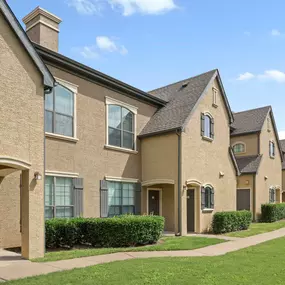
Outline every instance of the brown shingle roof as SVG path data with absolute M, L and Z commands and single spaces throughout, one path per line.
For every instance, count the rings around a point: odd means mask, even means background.
M 154 135 L 154 134 L 183 128 L 187 121 L 191 112 L 195 107 L 199 99 L 204 93 L 210 82 L 217 76 L 220 81 L 218 70 L 213 70 L 203 74 L 177 82 L 176 83 L 148 92 L 152 95 L 168 102 L 165 106 L 158 110 L 152 117 L 140 134 L 140 136 Z M 232 113 L 225 94 L 223 92 L 223 96 L 229 115 L 232 121 Z M 219 81 L 221 86 L 223 84 Z
M 233 113 L 234 117 L 234 122 L 231 126 L 233 130 L 231 134 L 232 136 L 244 134 L 253 133 L 261 131 L 263 125 L 268 113 L 271 109 L 270 105 L 265 107 L 259 108 L 245 111 L 236 113 Z
M 254 155 L 252 156 L 236 157 L 236 160 L 241 174 L 250 174 L 257 173 L 262 157 L 262 155 Z

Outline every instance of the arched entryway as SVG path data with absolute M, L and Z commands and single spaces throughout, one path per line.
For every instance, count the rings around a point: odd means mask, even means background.
M 1 227 L 3 231 L 1 234 L 2 241 L 1 242 L 1 247 L 12 247 L 17 245 L 21 246 L 22 256 L 28 258 L 29 258 L 29 216 L 28 218 L 29 210 L 29 193 L 31 185 L 30 184 L 30 172 L 31 164 L 28 162 L 17 158 L 4 156 L 0 156 L 0 186 L 1 196 L 5 197 L 5 201 L 1 200 L 2 204 L 0 212 L 2 217 L 5 217 L 6 212 L 6 218 L 1 220 L 2 226 Z

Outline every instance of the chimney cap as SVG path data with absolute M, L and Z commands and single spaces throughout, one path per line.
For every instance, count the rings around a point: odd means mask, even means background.
M 28 23 L 37 16 L 40 15 L 42 15 L 49 19 L 53 21 L 57 24 L 59 24 L 63 21 L 60 18 L 44 9 L 38 6 L 31 12 L 22 19 L 25 25 L 26 24 Z

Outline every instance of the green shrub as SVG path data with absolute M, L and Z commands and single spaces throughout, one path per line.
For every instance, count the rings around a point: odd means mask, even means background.
M 261 207 L 261 221 L 267 223 L 271 223 L 285 218 L 285 203 L 282 203 L 278 204 L 263 204 Z
M 126 247 L 150 244 L 156 243 L 160 238 L 164 228 L 164 218 L 157 216 L 144 216 L 124 215 L 124 216 L 109 218 L 84 218 L 62 219 L 52 219 L 46 221 L 46 248 L 55 248 L 66 247 L 71 248 L 75 245 L 90 245 L 94 247 Z
M 244 230 L 248 229 L 251 223 L 252 219 L 252 215 L 250 211 L 234 211 L 230 212 L 218 212 L 214 214 L 212 225 L 213 231 L 216 234 L 218 234 L 230 232 Z

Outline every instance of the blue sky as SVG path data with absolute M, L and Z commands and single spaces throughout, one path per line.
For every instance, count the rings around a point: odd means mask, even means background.
M 146 91 L 217 68 L 219 69 L 233 111 L 239 111 L 266 105 L 272 105 L 281 137 L 285 137 L 285 26 L 284 22 L 285 0 L 241 0 L 237 1 L 221 0 L 66 0 L 30 0 L 26 1 L 8 0 L 9 4 L 18 18 L 21 19 L 38 5 L 60 17 L 63 21 L 60 26 L 60 43 L 59 52 L 65 55 L 141 89 Z

